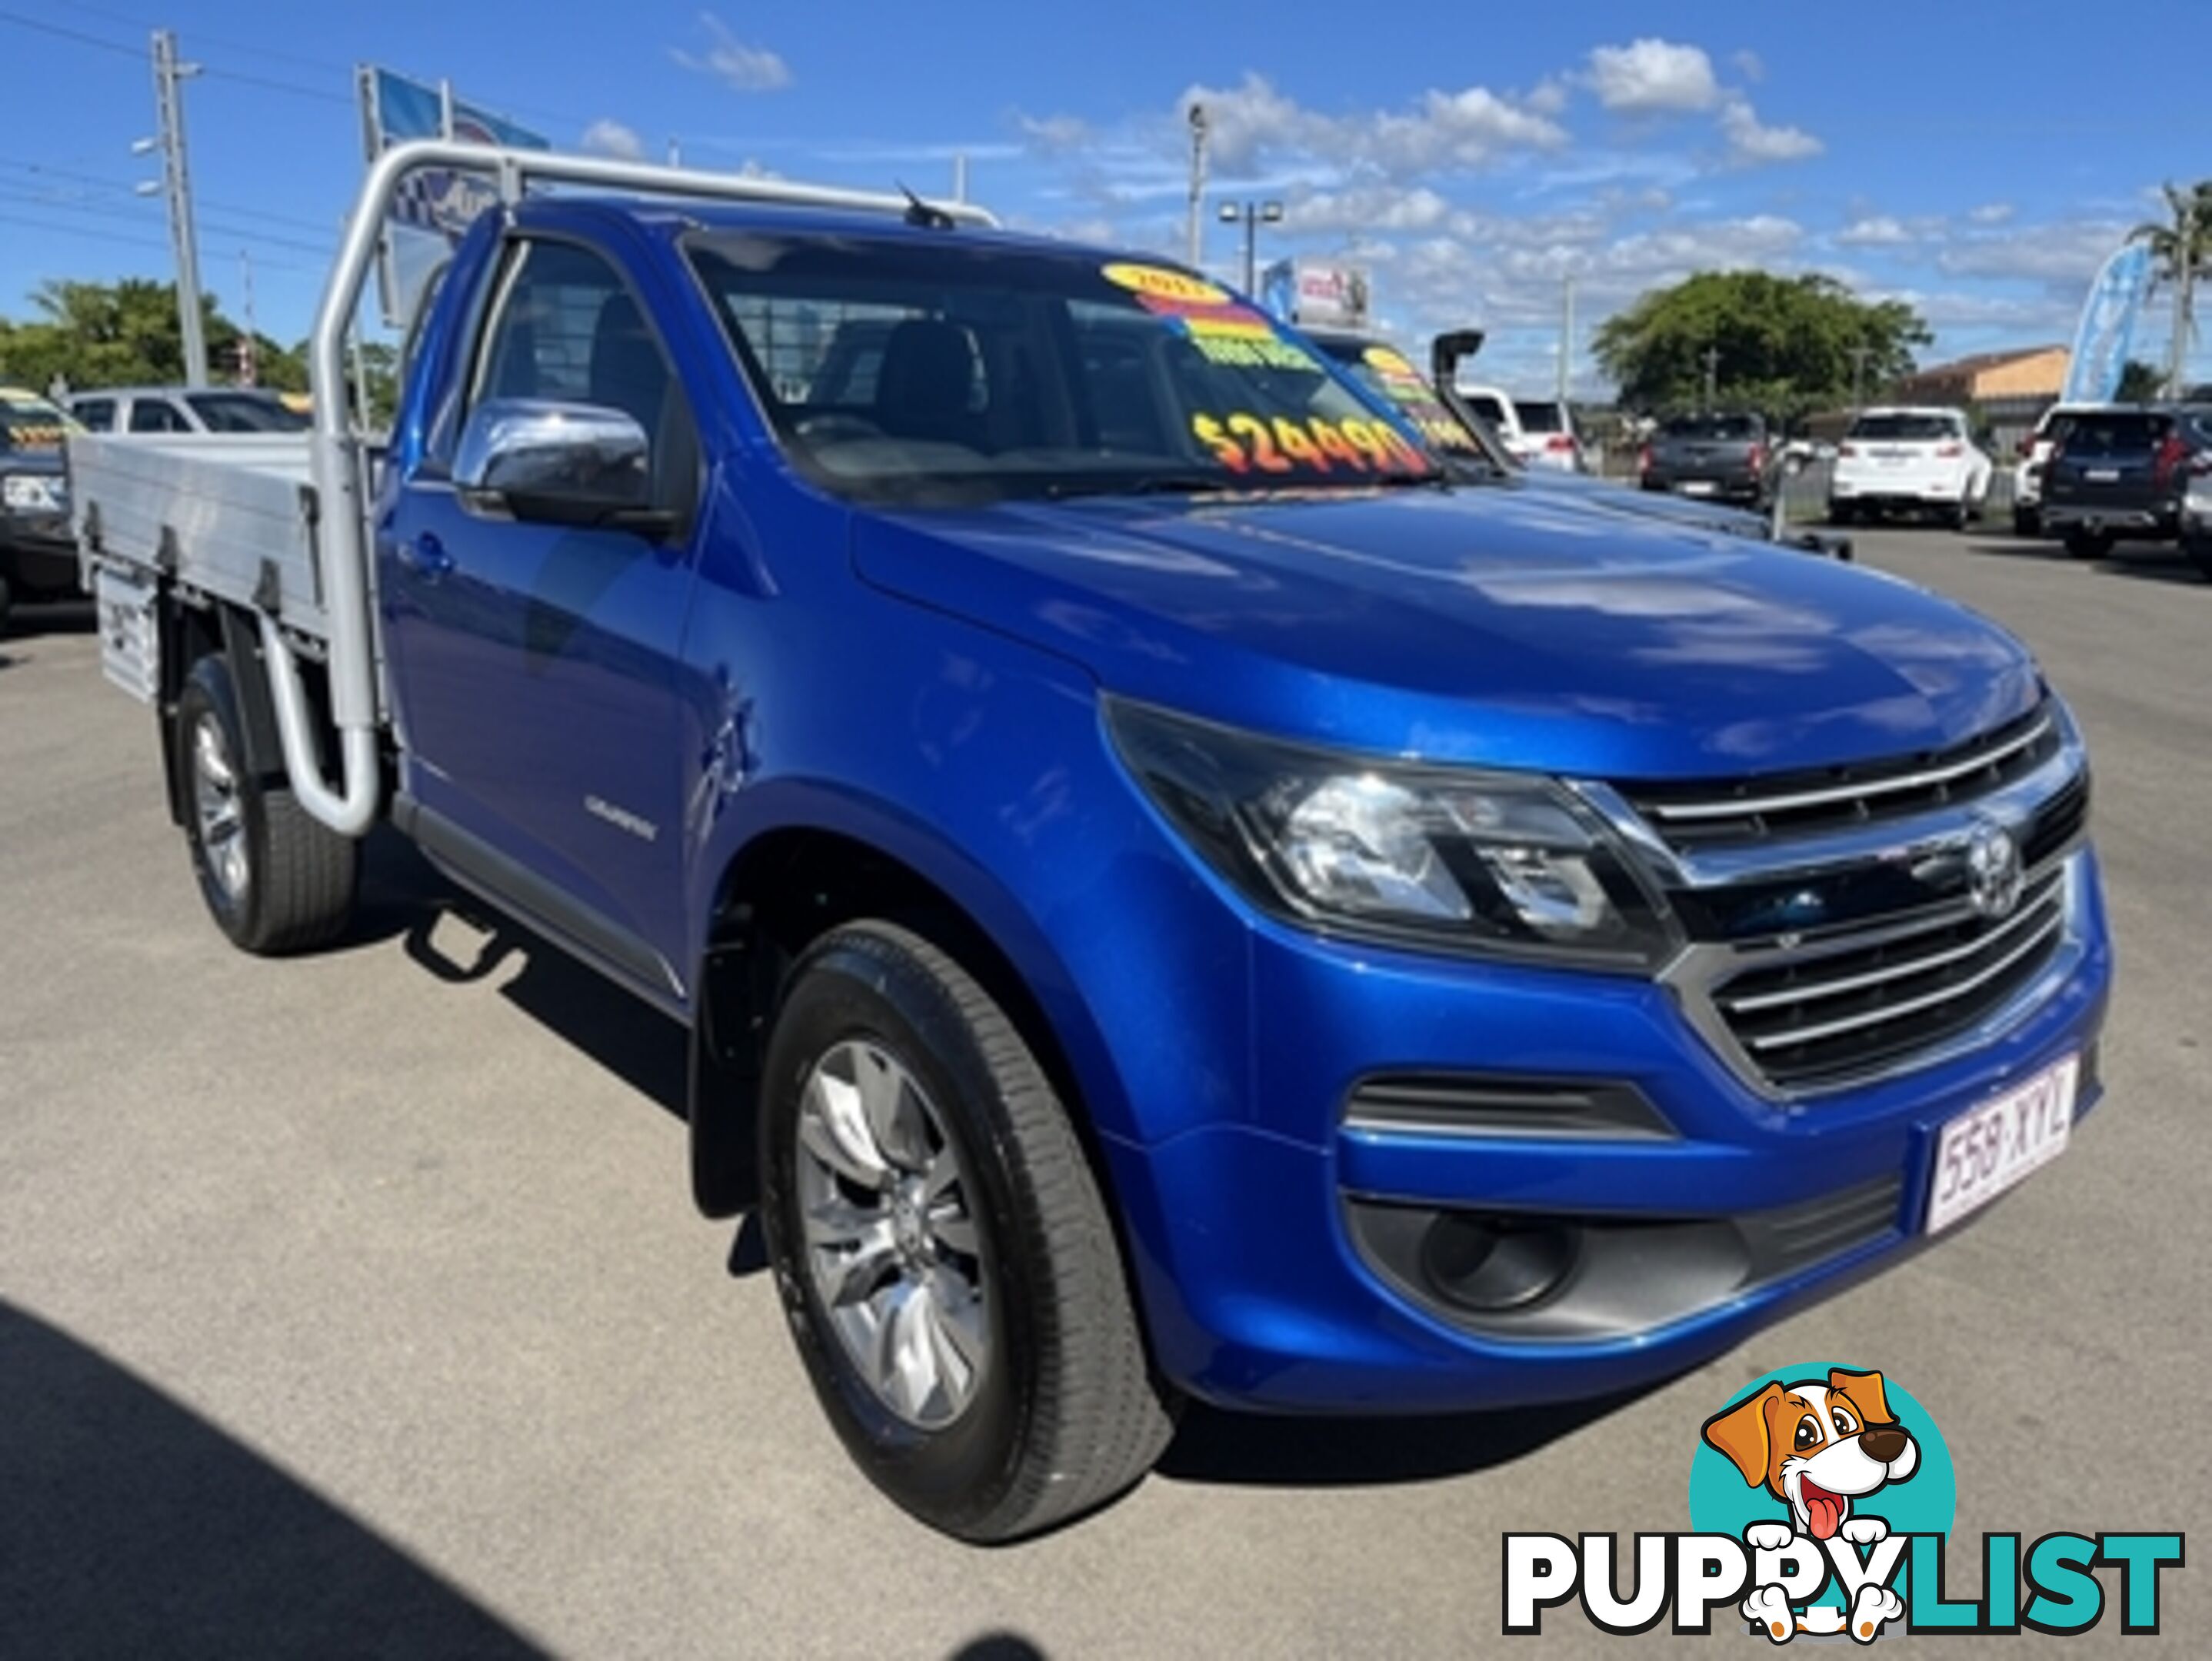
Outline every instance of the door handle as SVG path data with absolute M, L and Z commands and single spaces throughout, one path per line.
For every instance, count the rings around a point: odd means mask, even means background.
M 403 567 L 428 580 L 435 580 L 453 570 L 454 561 L 435 534 L 425 531 L 410 540 L 401 542 L 397 550 L 397 557 Z

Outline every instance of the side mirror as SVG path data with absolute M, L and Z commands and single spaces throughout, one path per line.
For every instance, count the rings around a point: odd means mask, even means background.
M 489 399 L 478 405 L 466 419 L 452 474 L 465 506 L 481 514 L 529 522 L 626 529 L 649 536 L 665 535 L 673 528 L 676 516 L 654 505 L 649 443 L 641 425 L 626 412 L 597 405 L 526 399 Z

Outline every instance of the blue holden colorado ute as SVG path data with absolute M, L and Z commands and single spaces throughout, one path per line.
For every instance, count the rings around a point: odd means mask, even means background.
M 911 1513 L 970 1540 L 1016 1538 L 1099 1505 L 1140 1477 L 1168 1441 L 1178 1399 L 1290 1413 L 1426 1411 L 1542 1403 L 1657 1380 L 1891 1262 L 2054 1157 L 2099 1093 L 2096 1047 L 2111 973 L 2080 734 L 2025 648 L 1994 625 L 1914 585 L 1743 539 L 1444 479 L 1418 434 L 1300 338 L 1207 279 L 1151 258 L 1005 233 L 927 203 L 708 200 L 745 187 L 605 162 L 508 157 L 509 200 L 460 244 L 416 334 L 389 449 L 351 452 L 325 399 L 312 449 L 253 464 L 294 497 L 311 458 L 306 574 L 165 505 L 156 488 L 244 503 L 259 487 L 211 440 L 77 439 L 78 518 L 114 675 L 160 710 L 171 801 L 216 920 L 249 950 L 299 950 L 343 928 L 362 831 L 388 818 L 447 872 L 691 1029 L 691 1182 L 710 1215 L 757 1209 L 788 1324 L 820 1402 L 862 1470 Z M 404 167 L 386 158 L 317 326 L 318 375 L 331 374 L 378 200 Z M 659 197 L 531 194 L 529 174 Z

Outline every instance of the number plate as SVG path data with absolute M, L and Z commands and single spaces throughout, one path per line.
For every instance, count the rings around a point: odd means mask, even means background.
M 1684 480 L 1680 486 L 1682 494 L 1696 496 L 1709 496 L 1717 494 L 1717 486 L 1712 481 L 1700 480 Z
M 2064 1151 L 2070 1133 L 2080 1071 L 2079 1056 L 2069 1056 L 2021 1086 L 1953 1118 L 1943 1128 L 1938 1143 L 1925 1230 L 1930 1234 L 1941 1232 L 2013 1186 Z
M 2121 476 L 2117 469 L 2090 469 L 2086 471 L 2085 476 L 2087 482 L 2103 483 L 2116 482 Z
M 157 591 L 153 584 L 138 573 L 102 564 L 94 568 L 94 591 L 100 635 L 103 673 L 109 681 L 143 703 L 154 702 L 160 688 L 160 637 L 155 611 Z

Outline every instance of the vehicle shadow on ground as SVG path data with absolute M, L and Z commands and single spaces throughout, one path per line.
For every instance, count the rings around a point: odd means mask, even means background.
M 2196 587 L 2212 586 L 2206 578 L 2176 549 L 2154 545 L 2123 546 L 2094 560 L 2075 557 L 2059 541 L 2021 538 L 2011 540 L 1977 540 L 1971 549 L 1976 555 L 2035 560 L 2051 563 L 2081 565 L 2101 574 Z
M 1293 1417 L 1230 1413 L 1193 1402 L 1185 1410 L 1172 1444 L 1156 1467 L 1157 1474 L 1170 1480 L 1226 1485 L 1304 1487 L 1382 1486 L 1467 1475 L 1507 1464 L 1605 1418 L 1668 1383 L 1664 1379 L 1638 1389 L 1589 1400 L 1512 1409 L 1443 1415 L 1367 1417 Z
M 429 1568 L 143 1379 L 40 1318 L 0 1300 L 0 1378 L 6 1380 L 7 1412 L 0 1416 L 0 1647 L 19 1656 L 158 1655 L 175 1661 L 259 1655 L 533 1657 L 544 1652 Z
M 509 971 L 496 989 L 503 998 L 679 1120 L 687 1114 L 688 1039 L 682 1027 L 514 921 L 447 883 L 405 840 L 386 830 L 372 835 L 356 944 L 401 934 L 404 955 L 416 966 L 447 985 L 475 985 Z

